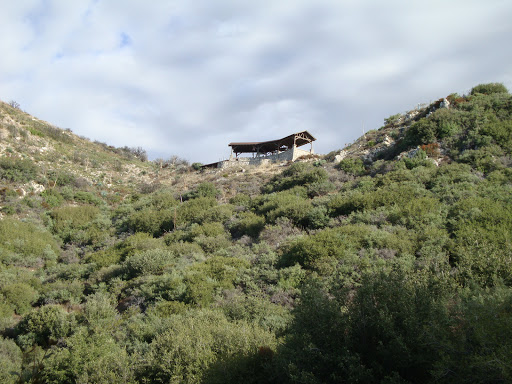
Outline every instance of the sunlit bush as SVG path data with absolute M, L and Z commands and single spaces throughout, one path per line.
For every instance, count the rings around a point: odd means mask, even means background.
M 0 260 L 7 264 L 27 265 L 27 266 L 36 264 L 40 262 L 55 261 L 60 251 L 56 242 L 49 232 L 39 228 L 33 224 L 9 218 L 4 218 L 0 223 Z
M 503 84 L 499 83 L 489 83 L 487 84 L 481 84 L 476 86 L 472 88 L 470 93 L 471 95 L 475 95 L 479 93 L 481 94 L 490 95 L 496 93 L 508 93 L 507 89 Z
M 321 168 L 312 166 L 311 164 L 299 162 L 293 164 L 280 174 L 275 176 L 268 184 L 263 187 L 263 192 L 268 193 L 286 190 L 298 186 L 303 186 L 309 184 L 317 184 L 326 181 L 328 177 L 327 172 Z
M 13 182 L 27 182 L 36 178 L 37 174 L 37 168 L 31 160 L 27 159 L 24 160 L 12 157 L 8 157 L 2 156 L 0 159 L 0 179 Z

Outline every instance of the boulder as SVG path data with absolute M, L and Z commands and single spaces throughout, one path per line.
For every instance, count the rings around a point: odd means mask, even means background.
M 345 150 L 341 150 L 339 154 L 335 155 L 334 159 L 334 163 L 338 164 L 340 162 L 347 156 L 347 152 Z

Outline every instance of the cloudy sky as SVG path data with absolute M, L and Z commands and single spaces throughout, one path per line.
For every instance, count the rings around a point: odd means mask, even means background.
M 465 93 L 479 83 L 502 82 L 512 91 L 512 1 L 508 0 L 400 0 L 262 0 L 256 1 L 224 0 L 17 0 L 3 1 L 0 17 L 0 100 L 16 100 L 25 111 L 75 133 L 116 146 L 144 147 L 152 159 L 177 155 L 193 162 L 212 162 L 229 156 L 228 142 L 269 140 L 307 129 L 317 138 L 315 150 L 321 154 L 341 148 L 361 135 L 362 131 L 379 128 L 386 117 L 455 92 Z

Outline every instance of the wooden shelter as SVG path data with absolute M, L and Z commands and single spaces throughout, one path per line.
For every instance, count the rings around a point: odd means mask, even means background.
M 292 134 L 283 138 L 275 140 L 260 142 L 238 142 L 230 143 L 229 145 L 236 157 L 243 153 L 250 153 L 257 157 L 278 154 L 285 151 L 302 146 L 306 144 L 310 144 L 311 148 L 310 152 L 312 152 L 312 142 L 317 139 L 307 131 L 303 131 L 301 132 Z

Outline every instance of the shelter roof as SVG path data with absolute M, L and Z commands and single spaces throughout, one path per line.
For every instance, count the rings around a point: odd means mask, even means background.
M 298 147 L 312 142 L 317 139 L 307 131 L 303 131 L 301 132 L 292 134 L 283 138 L 275 140 L 260 142 L 234 142 L 229 144 L 229 145 L 235 153 L 265 153 L 277 151 L 283 151 L 291 148 L 294 144 Z

